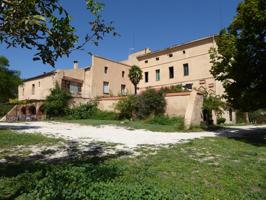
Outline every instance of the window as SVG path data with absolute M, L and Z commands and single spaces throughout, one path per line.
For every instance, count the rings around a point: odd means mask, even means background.
M 149 76 L 148 72 L 145 72 L 145 81 L 147 84 L 149 77 Z
M 122 84 L 121 87 L 121 95 L 126 95 L 126 85 Z
M 35 84 L 32 84 L 32 95 L 36 94 L 35 93 Z
M 104 72 L 106 75 L 108 71 L 108 67 L 106 65 L 104 68 Z
M 183 65 L 184 76 L 188 76 L 189 74 L 189 67 L 188 63 L 184 64 Z
M 125 71 L 122 71 L 122 77 L 123 79 L 125 75 Z
M 81 84 L 77 83 L 75 83 L 71 82 L 69 86 L 69 92 L 72 94 L 76 95 L 80 93 L 81 91 Z
M 186 52 L 187 51 L 183 50 L 183 54 L 186 54 Z
M 38 83 L 38 87 L 40 87 L 40 80 Z
M 156 81 L 160 81 L 160 70 L 158 70 L 160 69 L 156 70 Z
M 148 63 L 148 60 L 145 60 L 145 63 Z
M 82 84 L 77 82 L 73 82 L 68 80 L 62 80 L 62 89 L 72 94 L 73 95 L 77 95 L 81 93 L 81 90 Z
M 172 53 L 167 56 L 172 57 L 173 57 L 173 54 Z
M 170 67 L 169 68 L 169 77 L 170 79 L 174 78 L 174 67 L 172 66 Z
M 105 94 L 109 94 L 109 82 L 103 82 L 103 93 Z
M 156 61 L 159 61 L 159 57 L 156 57 Z
M 185 84 L 184 87 L 185 89 L 192 90 L 192 88 L 193 84 L 191 83 L 187 84 Z
M 24 96 L 24 92 L 25 90 L 23 86 L 22 91 L 22 96 Z

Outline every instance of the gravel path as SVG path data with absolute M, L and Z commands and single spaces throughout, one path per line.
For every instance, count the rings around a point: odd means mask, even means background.
M 52 135 L 58 137 L 62 137 L 71 140 L 82 141 L 86 142 L 97 141 L 114 143 L 118 143 L 124 145 L 130 148 L 135 147 L 139 145 L 151 145 L 172 144 L 184 141 L 185 140 L 204 137 L 211 137 L 216 135 L 212 132 L 193 132 L 189 133 L 185 132 L 168 133 L 160 132 L 153 132 L 145 130 L 140 129 L 136 130 L 130 130 L 123 127 L 108 125 L 101 126 L 99 127 L 83 125 L 69 123 L 53 122 L 27 122 L 23 123 L 1 123 L 0 126 L 7 126 L 20 132 L 32 133 L 36 132 L 48 135 Z
M 118 143 L 126 147 L 131 148 L 137 147 L 139 145 L 155 145 L 172 144 L 186 141 L 186 140 L 205 137 L 213 137 L 221 134 L 225 134 L 232 133 L 236 130 L 246 130 L 254 128 L 258 128 L 259 126 L 247 126 L 231 127 L 230 132 L 229 130 L 216 132 L 177 132 L 171 133 L 157 132 L 153 132 L 141 129 L 137 130 L 129 130 L 123 127 L 114 126 L 108 125 L 101 126 L 99 127 L 83 125 L 69 123 L 53 122 L 25 122 L 23 123 L 0 123 L 0 127 L 5 126 L 9 127 L 20 132 L 32 133 L 36 132 L 48 135 L 52 135 L 56 137 L 62 137 L 69 140 L 74 140 L 80 142 L 89 142 L 96 141 L 114 143 Z M 266 126 L 261 126 L 259 127 L 265 128 Z

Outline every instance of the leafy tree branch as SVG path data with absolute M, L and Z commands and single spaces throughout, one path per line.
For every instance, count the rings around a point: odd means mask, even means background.
M 75 27 L 71 25 L 71 17 L 68 12 L 63 6 L 60 0 L 0 0 L 0 42 L 8 47 L 18 47 L 36 50 L 33 60 L 40 60 L 44 63 L 53 66 L 58 58 L 64 56 L 69 56 L 69 54 L 75 50 L 86 50 L 86 46 L 89 44 L 98 45 L 99 41 L 103 39 L 106 34 L 110 34 L 117 35 L 112 22 L 107 22 L 102 18 L 101 13 L 105 5 L 94 0 L 85 0 L 86 2 L 87 9 L 93 18 L 88 24 L 90 28 L 85 35 L 83 41 L 78 37 Z

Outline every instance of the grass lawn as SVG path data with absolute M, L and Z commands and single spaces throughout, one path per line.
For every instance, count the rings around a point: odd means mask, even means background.
M 95 158 L 87 160 L 72 160 L 55 163 L 41 163 L 37 162 L 23 163 L 16 163 L 4 165 L 0 164 L 0 199 L 46 199 L 51 200 L 64 199 L 115 200 L 138 199 L 153 200 L 194 199 L 204 200 L 219 199 L 234 200 L 245 199 L 266 199 L 266 148 L 265 143 L 249 143 L 249 141 L 242 141 L 220 137 L 212 138 L 198 139 L 182 144 L 177 144 L 170 147 L 160 149 L 155 155 L 144 153 L 136 157 L 112 156 L 100 158 Z M 140 151 L 147 152 L 153 152 L 142 147 Z
M 12 148 L 13 147 L 20 145 L 27 145 L 46 144 L 54 144 L 61 140 L 62 139 L 59 139 L 48 137 L 45 136 L 40 134 L 22 133 L 15 133 L 14 131 L 8 130 L 1 130 L 0 128 L 0 149 Z
M 202 131 L 203 129 L 199 127 L 193 127 L 189 130 L 185 130 L 182 123 L 177 122 L 176 124 L 165 124 L 167 125 L 162 124 L 150 123 L 146 121 L 142 120 L 131 121 L 129 120 L 120 121 L 118 120 L 107 120 L 89 119 L 73 120 L 61 119 L 57 119 L 57 121 L 62 122 L 73 123 L 77 123 L 83 125 L 90 125 L 94 126 L 107 125 L 114 125 L 124 127 L 126 127 L 130 129 L 143 129 L 152 131 L 163 132 L 172 132 L 183 131 L 181 132 L 190 131 Z
M 13 131 L 4 129 L 5 130 L 0 130 L 0 159 L 4 158 L 7 156 L 16 155 L 22 157 L 26 157 L 30 154 L 32 153 L 29 149 L 25 149 L 24 147 L 28 147 L 30 145 L 47 145 L 45 146 L 53 145 L 59 142 L 59 141 L 63 141 L 62 139 L 58 139 L 44 136 L 44 135 L 39 134 L 23 133 L 17 133 Z

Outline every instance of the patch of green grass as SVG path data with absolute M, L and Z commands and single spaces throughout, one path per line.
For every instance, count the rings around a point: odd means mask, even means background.
M 43 135 L 35 133 L 36 134 L 30 133 L 17 133 L 13 131 L 9 130 L 0 130 L 0 149 L 12 148 L 13 147 L 21 145 L 26 145 L 47 144 L 51 145 L 56 143 L 60 141 L 62 141 L 62 139 L 58 139 L 50 137 L 47 137 Z
M 142 120 L 131 121 L 129 120 L 120 120 L 122 121 L 116 120 L 100 120 L 90 119 L 74 120 L 70 120 L 57 118 L 56 121 L 62 122 L 73 123 L 77 123 L 83 125 L 101 126 L 102 125 L 113 125 L 125 127 L 131 129 L 143 129 L 152 131 L 163 132 L 176 132 L 180 131 L 184 132 L 189 131 L 202 131 L 203 129 L 199 127 L 191 127 L 191 129 L 187 130 L 184 129 L 183 123 L 177 120 L 168 120 L 171 121 L 164 124 L 154 122 L 156 121 Z M 166 121 L 162 122 L 165 123 L 165 122 Z
M 114 199 L 153 200 L 166 199 L 173 200 L 200 199 L 209 200 L 216 199 L 237 200 L 242 199 L 249 200 L 259 200 L 266 199 L 266 145 L 255 145 L 245 142 L 221 137 L 213 138 L 198 139 L 182 144 L 171 145 L 169 148 L 162 148 L 157 150 L 157 154 L 153 155 L 148 153 L 135 157 L 117 157 L 96 158 L 89 160 L 79 160 L 55 164 L 32 162 L 34 163 L 18 163 L 14 165 L 7 165 L 0 168 L 0 199 L 70 199 L 80 199 L 105 200 Z

